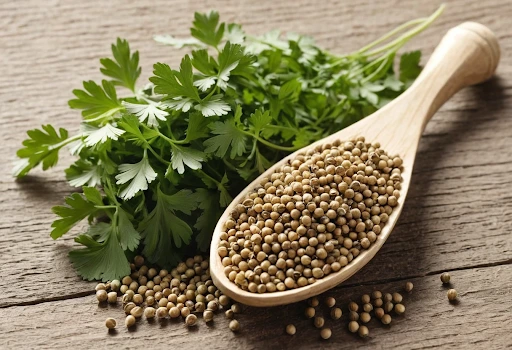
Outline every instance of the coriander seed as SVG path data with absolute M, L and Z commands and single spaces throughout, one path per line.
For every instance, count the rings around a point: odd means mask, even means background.
M 307 307 L 305 310 L 305 314 L 308 319 L 309 317 L 309 319 L 314 317 L 316 313 L 314 308 L 312 307 Z
M 230 330 L 234 332 L 238 332 L 240 329 L 240 325 L 238 321 L 236 320 L 231 320 L 229 324 L 229 326 Z
M 411 282 L 406 282 L 404 289 L 406 292 L 411 293 L 413 289 L 413 283 Z
M 109 329 L 114 329 L 116 326 L 116 320 L 113 318 L 107 318 L 105 322 L 106 327 Z
M 449 273 L 448 272 L 444 272 L 446 273 L 441 274 L 440 278 L 443 284 L 449 284 L 450 282 L 451 277 Z
M 395 293 L 392 294 L 392 300 L 394 304 L 402 302 L 403 297 L 402 296 L 401 294 L 395 292 Z
M 349 314 L 349 319 L 352 321 L 358 321 L 359 319 L 359 313 L 358 313 L 354 311 L 350 311 Z
M 130 303 L 125 304 L 123 308 L 124 312 L 128 315 L 130 314 L 132 309 L 137 306 L 132 302 L 128 302 Z
M 157 307 L 156 314 L 157 318 L 161 319 L 166 317 L 169 312 L 166 307 L 159 307 L 158 309 Z
M 318 316 L 314 318 L 314 326 L 317 328 L 322 328 L 324 325 L 325 321 L 323 317 Z
M 135 325 L 136 320 L 134 316 L 130 315 L 128 315 L 125 320 L 125 324 L 127 328 L 132 327 L 134 325 Z
M 148 306 L 150 307 L 146 307 L 144 311 L 144 315 L 146 319 L 151 319 L 155 317 L 156 311 L 154 307 Z
M 235 314 L 240 313 L 241 313 L 241 308 L 240 304 L 233 304 L 231 307 L 231 309 Z
M 104 302 L 108 299 L 108 295 L 106 291 L 103 289 L 101 289 L 96 292 L 96 297 L 99 302 Z
M 363 308 L 364 312 L 370 313 L 368 312 L 371 312 L 373 309 L 373 305 L 369 303 L 367 303 L 363 305 Z
M 317 297 L 314 297 L 310 299 L 309 298 L 308 302 L 311 307 L 315 307 L 319 305 L 319 301 Z
M 332 308 L 330 314 L 332 319 L 337 320 L 341 318 L 342 314 L 342 310 L 339 308 Z
M 231 319 L 235 318 L 234 317 L 234 313 L 232 309 L 227 309 L 229 310 L 226 310 L 225 314 L 226 318 Z
M 178 318 L 181 314 L 181 310 L 177 307 L 172 307 L 169 311 L 168 313 L 171 318 Z
M 351 321 L 350 323 L 349 321 L 348 327 L 349 331 L 353 333 L 356 333 L 359 329 L 359 324 L 355 321 Z
M 394 304 L 391 302 L 386 302 L 383 307 L 385 312 L 388 313 L 392 311 L 394 307 Z
M 447 293 L 447 298 L 448 296 L 449 301 L 453 301 L 457 299 L 458 295 L 457 291 L 454 289 L 449 289 Z
M 368 294 L 364 294 L 361 298 L 362 305 L 363 304 L 371 303 L 370 302 L 370 296 Z
M 106 290 L 106 285 L 104 283 L 100 283 L 95 287 L 95 291 L 104 290 Z
M 144 310 L 143 311 L 142 307 L 136 306 L 130 311 L 130 314 L 136 318 L 139 318 L 143 316 Z
M 326 340 L 330 338 L 332 334 L 332 332 L 330 328 L 324 328 L 320 331 L 320 335 L 322 339 Z
M 212 321 L 214 316 L 213 312 L 210 310 L 205 310 L 203 313 L 203 318 L 206 323 L 207 321 L 207 323 Z M 230 311 L 229 309 L 228 311 Z
M 357 312 L 359 308 L 358 304 L 354 302 L 350 302 L 348 307 L 350 311 Z
M 117 292 L 109 292 L 107 295 L 107 299 L 108 303 L 114 304 L 117 303 Z
M 336 304 L 336 299 L 332 297 L 328 297 L 325 299 L 325 303 L 327 307 L 331 308 L 335 306 Z
M 197 316 L 193 314 L 189 314 L 185 319 L 185 324 L 188 326 L 192 326 L 196 325 L 197 320 Z
M 381 322 L 386 325 L 389 325 L 391 323 L 392 319 L 390 315 L 388 314 L 384 314 L 381 318 Z
M 394 310 L 396 314 L 401 315 L 405 312 L 405 306 L 402 304 L 397 304 L 394 306 Z
M 385 313 L 384 309 L 380 308 L 376 308 L 374 311 L 375 316 L 377 319 L 381 319 L 385 314 Z
M 365 326 L 364 325 L 359 327 L 358 333 L 361 338 L 365 338 L 369 336 L 369 329 Z
M 362 312 L 359 316 L 359 320 L 363 323 L 368 323 L 371 319 L 371 318 L 370 314 L 366 312 Z
M 290 335 L 294 335 L 296 332 L 296 328 L 293 324 L 289 324 L 288 326 L 287 324 L 285 331 L 286 329 L 286 333 Z
M 372 298 L 374 299 L 378 299 L 382 298 L 382 293 L 379 291 L 373 291 L 372 294 Z

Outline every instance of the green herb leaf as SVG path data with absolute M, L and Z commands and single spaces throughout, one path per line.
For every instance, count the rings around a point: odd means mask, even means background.
M 204 43 L 211 46 L 216 47 L 220 44 L 224 34 L 225 24 L 223 23 L 219 24 L 219 15 L 217 11 L 212 11 L 208 14 L 202 14 L 196 12 L 194 17 L 193 28 L 191 28 L 191 32 L 192 36 Z
M 114 86 L 110 81 L 103 80 L 101 86 L 96 84 L 94 81 L 85 81 L 83 84 L 85 90 L 73 90 L 73 94 L 78 98 L 69 101 L 68 103 L 71 108 L 78 109 L 82 109 L 82 114 L 86 121 L 91 122 L 100 122 L 111 119 L 113 116 L 123 108 L 117 97 L 117 94 Z
M 405 53 L 401 56 L 399 69 L 400 73 L 399 76 L 401 81 L 406 84 L 407 87 L 411 85 L 414 80 L 418 76 L 421 71 L 420 61 L 421 59 L 421 51 L 414 51 Z
M 230 157 L 232 159 L 243 154 L 246 149 L 246 136 L 236 125 L 234 119 L 230 119 L 223 122 L 215 122 L 210 125 L 211 131 L 212 133 L 218 135 L 208 139 L 204 143 L 206 153 L 215 153 L 215 156 L 222 158 L 225 156 L 229 148 L 231 148 Z
M 198 218 L 194 227 L 199 231 L 196 239 L 199 249 L 206 252 L 209 246 L 214 229 L 222 213 L 219 206 L 219 201 L 220 199 L 218 193 L 206 189 L 200 188 L 193 194 L 197 197 L 199 204 L 199 209 L 201 209 L 202 213 Z
M 136 50 L 132 55 L 131 53 L 129 45 L 127 41 L 119 38 L 117 40 L 117 44 L 112 44 L 112 51 L 115 61 L 109 58 L 104 58 L 99 61 L 104 66 L 99 70 L 106 76 L 113 78 L 113 84 L 123 86 L 135 92 L 135 85 L 137 80 L 141 73 L 141 69 L 139 66 L 139 54 Z

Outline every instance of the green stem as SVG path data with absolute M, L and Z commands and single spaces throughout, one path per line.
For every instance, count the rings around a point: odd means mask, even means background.
M 59 149 L 68 144 L 79 139 L 84 135 L 81 134 L 77 134 L 72 137 L 62 141 L 59 143 L 52 145 L 48 147 L 48 150 L 52 150 Z
M 171 164 L 170 162 L 162 158 L 152 147 L 148 145 L 147 147 L 154 156 L 163 163 L 167 165 Z
M 269 147 L 277 150 L 286 151 L 294 151 L 298 149 L 297 147 L 289 146 L 291 147 L 284 146 L 280 146 L 263 139 L 257 135 L 251 133 L 244 130 L 239 130 L 243 133 L 254 138 L 263 144 Z
M 201 169 L 198 169 L 197 172 L 198 172 L 203 176 L 207 178 L 213 182 L 218 186 L 223 186 L 220 181 L 217 180 L 205 172 Z
M 377 74 L 379 74 L 382 69 L 387 66 L 388 63 L 390 58 L 392 55 L 392 53 L 388 54 L 389 55 L 384 56 L 385 58 L 376 70 L 365 78 L 361 80 L 361 84 L 363 84 L 367 82 L 372 80 Z
M 100 209 L 117 209 L 118 207 L 119 206 L 109 205 L 106 205 L 102 206 L 95 206 L 95 208 Z

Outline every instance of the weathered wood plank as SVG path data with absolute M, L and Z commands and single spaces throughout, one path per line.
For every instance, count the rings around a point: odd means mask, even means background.
M 413 279 L 414 289 L 412 294 L 403 293 L 406 312 L 403 317 L 396 316 L 388 328 L 375 319 L 369 323 L 370 339 L 362 340 L 348 332 L 346 303 L 350 300 L 359 300 L 361 295 L 376 289 L 388 292 L 401 291 L 404 281 L 379 285 L 337 289 L 328 293 L 338 299 L 338 305 L 343 305 L 344 317 L 337 321 L 330 320 L 326 311 L 320 308 L 326 317 L 326 326 L 332 327 L 333 335 L 329 341 L 322 341 L 319 337 L 319 331 L 303 315 L 304 303 L 274 308 L 247 308 L 237 318 L 241 325 L 241 332 L 236 335 L 229 330 L 226 318 L 220 312 L 215 318 L 212 326 L 208 326 L 200 319 L 196 328 L 188 330 L 182 321 L 148 322 L 144 319 L 140 320 L 135 329 L 128 331 L 124 326 L 124 314 L 120 306 L 99 306 L 92 296 L 28 306 L 14 306 L 0 310 L 0 335 L 5 348 L 31 348 L 52 349 L 71 348 L 109 347 L 124 348 L 163 347 L 164 344 L 183 349 L 260 349 L 264 348 L 281 349 L 351 349 L 362 346 L 379 349 L 426 349 L 434 347 L 445 349 L 461 348 L 476 349 L 504 349 L 512 346 L 512 320 L 507 309 L 510 305 L 512 272 L 512 265 L 452 272 L 452 285 L 460 293 L 459 304 L 449 304 L 446 295 L 446 287 L 442 286 L 438 275 Z M 106 317 L 114 317 L 118 323 L 116 331 L 109 334 L 104 325 Z M 298 333 L 292 337 L 285 334 L 284 329 L 288 323 L 294 323 Z
M 183 54 L 153 43 L 150 39 L 153 34 L 168 32 L 185 37 L 194 10 L 214 7 L 220 10 L 225 19 L 240 21 L 250 33 L 261 33 L 272 28 L 298 31 L 314 36 L 320 44 L 338 52 L 350 51 L 408 19 L 428 14 L 435 9 L 429 2 L 406 1 L 397 6 L 390 1 L 350 4 L 281 1 L 240 2 L 223 0 L 215 3 L 205 2 L 153 2 L 152 7 L 170 9 L 155 11 L 137 2 L 114 1 L 107 4 L 91 1 L 82 3 L 65 1 L 46 2 L 0 3 L 0 45 L 2 52 L 0 60 L 5 72 L 0 76 L 0 113 L 4 146 L 0 150 L 1 159 L 12 160 L 25 130 L 49 122 L 76 130 L 79 114 L 65 107 L 71 91 L 85 79 L 100 79 L 97 59 L 109 54 L 109 44 L 118 36 L 129 38 L 132 46 L 140 50 L 144 77 L 150 76 L 152 63 L 162 59 L 175 64 Z M 421 48 L 427 55 L 448 28 L 465 20 L 477 20 L 494 28 L 502 42 L 503 56 L 498 72 L 500 79 L 463 92 L 450 101 L 428 126 L 420 148 L 411 192 L 397 229 L 372 263 L 347 283 L 351 284 L 405 276 L 419 276 L 441 270 L 510 262 L 512 258 L 512 245 L 507 227 L 511 219 L 512 201 L 508 195 L 512 154 L 507 148 L 512 135 L 512 121 L 507 116 L 511 109 L 512 45 L 508 22 L 512 8 L 502 1 L 458 1 L 449 1 L 447 11 L 437 23 L 409 46 L 414 49 Z M 9 165 L 0 168 L 0 209 L 3 215 L 0 221 L 0 247 L 3 259 L 0 278 L 4 293 L 0 297 L 0 306 L 79 294 L 92 289 L 90 284 L 79 281 L 66 256 L 73 242 L 69 237 L 54 243 L 48 238 L 49 226 L 53 218 L 49 207 L 61 203 L 62 197 L 72 191 L 65 183 L 61 172 L 70 157 L 65 157 L 60 165 L 50 173 L 34 172 L 35 176 L 15 183 L 9 175 Z

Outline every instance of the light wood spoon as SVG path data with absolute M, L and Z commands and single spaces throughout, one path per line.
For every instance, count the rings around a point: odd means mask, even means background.
M 261 175 L 239 194 L 227 208 L 215 228 L 210 249 L 210 272 L 215 285 L 226 295 L 235 300 L 247 305 L 262 307 L 293 303 L 319 294 L 345 281 L 369 262 L 379 250 L 389 236 L 402 210 L 409 186 L 419 140 L 427 123 L 438 109 L 453 95 L 464 87 L 483 82 L 492 76 L 498 64 L 500 53 L 499 45 L 493 32 L 483 25 L 472 22 L 466 22 L 449 30 L 435 50 L 423 71 L 412 86 L 399 97 L 370 116 L 332 135 L 299 150 L 281 160 Z M 258 185 L 262 177 L 269 177 L 279 167 L 300 153 L 323 144 L 332 143 L 336 140 L 346 141 L 363 135 L 367 142 L 380 142 L 382 149 L 392 155 L 397 154 L 403 159 L 402 186 L 398 203 L 378 237 L 368 250 L 364 250 L 350 263 L 338 272 L 332 273 L 310 285 L 290 290 L 259 294 L 242 290 L 225 276 L 224 269 L 217 251 L 223 226 L 236 205 L 242 201 L 247 193 Z

